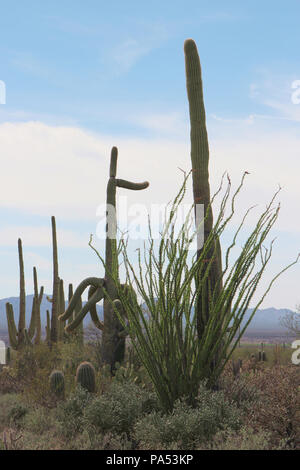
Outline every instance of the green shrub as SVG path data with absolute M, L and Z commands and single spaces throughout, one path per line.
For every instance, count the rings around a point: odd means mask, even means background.
M 247 374 L 240 375 L 238 378 L 234 378 L 231 372 L 227 366 L 221 378 L 220 382 L 220 386 L 226 398 L 233 403 L 240 409 L 245 412 L 246 412 L 254 406 L 258 404 L 261 399 L 261 393 L 256 386 L 252 383 Z
M 19 403 L 20 404 L 17 404 L 11 408 L 8 414 L 8 417 L 10 421 L 10 423 L 18 427 L 22 425 L 25 416 L 29 411 L 29 409 L 25 406 L 23 404 Z
M 86 409 L 85 414 L 87 425 L 93 426 L 98 432 L 129 433 L 132 428 L 135 421 L 142 415 L 154 409 L 158 409 L 158 403 L 155 394 L 142 389 L 133 383 L 125 382 L 121 384 L 117 382 L 113 382 L 108 390 L 104 394 L 92 401 Z
M 257 432 L 250 427 L 244 426 L 237 432 L 230 430 L 224 431 L 220 431 L 214 438 L 212 444 L 205 450 L 275 450 L 279 450 L 283 449 L 283 443 L 274 448 L 271 443 L 271 433 L 261 430 Z M 197 450 L 204 450 L 204 448 L 201 448 Z
M 206 389 L 204 384 L 200 384 L 196 409 L 189 406 L 184 399 L 179 399 L 175 402 L 174 407 L 171 413 L 165 414 L 157 411 L 143 417 L 135 424 L 134 431 L 134 438 L 139 441 L 142 448 L 149 449 L 194 449 L 200 443 L 211 439 L 219 429 L 238 429 L 241 424 L 240 413 L 236 406 L 226 401 L 223 392 L 212 392 Z
M 53 427 L 56 425 L 55 420 L 53 414 L 50 410 L 40 407 L 29 411 L 24 418 L 23 425 L 24 429 L 30 431 L 30 433 L 41 435 L 46 433 Z
M 64 402 L 60 403 L 57 409 L 56 417 L 58 421 L 59 425 L 59 433 L 64 437 L 70 439 L 82 430 L 84 425 L 84 410 L 91 400 L 91 395 L 85 390 L 78 385 L 74 393 Z
M 0 431 L 4 427 L 8 426 L 10 423 L 10 416 L 12 412 L 12 410 L 16 408 L 20 403 L 20 399 L 18 395 L 14 394 L 3 394 L 5 395 L 0 395 Z

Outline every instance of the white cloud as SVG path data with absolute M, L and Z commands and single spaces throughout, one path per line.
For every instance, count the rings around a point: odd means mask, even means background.
M 64 219 L 83 220 L 93 220 L 97 224 L 96 213 L 97 205 L 105 203 L 111 145 L 117 145 L 119 149 L 118 177 L 135 181 L 150 181 L 150 188 L 138 192 L 119 189 L 117 194 L 128 197 L 128 203 L 165 203 L 173 198 L 182 180 L 182 174 L 177 167 L 187 170 L 191 169 L 188 131 L 182 130 L 185 139 L 160 138 L 156 139 L 114 137 L 94 135 L 78 128 L 50 126 L 37 122 L 0 125 L 1 157 L 2 172 L 0 206 L 46 216 L 55 215 Z M 300 232 L 300 221 L 295 217 L 290 217 L 290 213 L 297 213 L 299 200 L 300 138 L 296 132 L 287 129 L 281 130 L 273 123 L 266 125 L 257 119 L 250 125 L 246 122 L 209 122 L 210 137 L 210 169 L 212 192 L 217 188 L 222 174 L 226 169 L 236 185 L 245 169 L 250 172 L 244 191 L 240 195 L 241 204 L 245 207 L 257 202 L 266 203 L 280 183 L 283 188 L 280 198 L 282 202 L 281 219 L 281 229 Z M 47 244 L 51 234 L 49 227 L 33 229 L 6 227 L 2 225 L 0 232 L 0 243 L 11 243 L 12 238 L 21 236 L 29 246 Z M 74 234 L 66 233 L 61 235 L 61 244 L 75 246 L 81 243 Z M 143 121 L 148 122 L 153 118 L 145 117 Z
M 117 194 L 128 197 L 128 204 L 135 203 L 147 204 L 168 202 L 176 193 L 182 180 L 182 174 L 177 167 L 189 170 L 191 166 L 189 136 L 185 123 L 181 130 L 182 137 L 178 138 L 179 126 L 172 137 L 172 122 L 178 122 L 172 113 L 163 117 L 167 137 L 158 139 L 131 138 L 96 135 L 75 127 L 51 126 L 38 122 L 0 124 L 1 162 L 0 206 L 45 216 L 56 215 L 61 221 L 57 226 L 58 231 L 59 247 L 87 247 L 87 234 L 77 234 L 63 226 L 63 220 L 92 221 L 97 227 L 96 210 L 98 205 L 105 202 L 110 153 L 113 144 L 119 147 L 118 177 L 135 181 L 151 181 L 148 190 L 138 192 L 119 189 Z M 248 170 L 251 174 L 247 177 L 244 188 L 238 197 L 236 222 L 247 208 L 255 204 L 260 204 L 247 223 L 250 229 L 280 184 L 283 188 L 278 198 L 281 202 L 281 212 L 275 228 L 280 236 L 274 249 L 274 256 L 278 260 L 271 265 L 273 274 L 293 260 L 299 250 L 295 241 L 296 236 L 300 233 L 300 221 L 298 217 L 300 193 L 299 177 L 300 171 L 300 137 L 294 128 L 281 127 L 280 121 L 261 119 L 257 115 L 254 119 L 228 120 L 222 118 L 218 121 L 209 119 L 211 192 L 215 192 L 225 169 L 230 173 L 233 187 L 237 186 L 244 171 Z M 32 247 L 51 246 L 51 229 L 49 220 L 49 226 L 32 227 L 7 225 L 3 219 L 0 230 L 0 246 L 16 246 L 18 237 L 22 238 L 24 246 Z M 299 300 L 295 291 L 295 273 L 299 267 L 295 267 L 282 278 L 291 281 L 284 281 L 283 286 L 287 286 L 283 294 L 277 287 L 268 298 L 268 304 L 293 308 Z M 94 269 L 89 266 L 82 267 L 80 261 L 76 261 L 76 269 L 61 258 L 62 276 L 75 284 L 88 275 L 102 271 L 95 258 L 90 258 Z M 51 289 L 51 274 L 46 275 L 47 260 L 40 260 L 46 271 L 41 280 L 49 283 L 45 286 Z M 143 122 L 151 126 L 155 120 L 153 116 L 144 116 Z M 38 259 L 32 259 L 27 263 L 39 265 Z M 186 199 L 192 201 L 190 187 Z M 8 278 L 2 286 L 10 286 Z
M 5 226 L 0 229 L 0 246 L 17 246 L 18 237 L 21 238 L 23 246 L 32 247 L 49 247 L 52 243 L 52 238 L 51 225 L 49 220 L 49 227 L 43 226 Z M 59 246 L 66 247 L 87 247 L 87 241 L 85 236 L 80 237 L 77 233 L 57 227 L 57 237 Z
M 109 68 L 118 74 L 126 73 L 139 59 L 147 54 L 154 49 L 158 47 L 170 37 L 170 24 L 167 28 L 163 23 L 157 22 L 152 23 L 145 20 L 133 25 L 134 32 L 130 34 L 123 32 L 120 33 L 115 44 L 107 44 L 106 49 L 103 53 L 102 61 L 107 61 L 110 63 Z

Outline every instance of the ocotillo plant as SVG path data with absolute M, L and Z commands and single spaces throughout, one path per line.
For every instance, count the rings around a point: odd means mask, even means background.
M 197 205 L 204 204 L 204 236 L 202 241 L 199 235 L 197 241 L 197 255 L 199 259 L 202 249 L 201 242 L 205 243 L 213 228 L 213 215 L 211 206 L 209 176 L 209 148 L 206 124 L 206 118 L 203 95 L 203 90 L 201 68 L 199 57 L 196 44 L 192 39 L 187 39 L 184 44 L 186 75 L 186 82 L 189 105 L 190 122 L 191 128 L 190 134 L 191 144 L 191 153 L 193 184 L 193 194 L 195 209 L 196 229 L 200 229 L 199 225 L 201 221 L 199 217 L 200 213 L 197 210 Z M 221 250 L 218 237 L 215 237 L 208 252 L 205 260 L 206 268 L 201 275 L 207 277 L 205 284 L 201 283 L 199 279 L 195 280 L 199 287 L 195 308 L 197 319 L 198 336 L 200 341 L 206 325 L 208 321 L 209 307 L 209 303 L 218 296 L 222 288 L 222 275 Z
M 18 241 L 19 264 L 20 270 L 20 287 L 19 314 L 18 329 L 15 324 L 13 306 L 9 303 L 6 304 L 6 311 L 10 344 L 13 349 L 19 350 L 25 345 L 31 344 L 31 342 L 37 330 L 37 336 L 40 330 L 40 322 L 39 309 L 43 294 L 43 286 L 38 295 L 38 288 L 36 268 L 33 268 L 34 286 L 34 294 L 30 324 L 28 330 L 26 330 L 25 317 L 26 302 L 25 289 L 24 263 L 23 258 L 22 242 L 20 238 Z
M 88 301 L 74 320 L 66 326 L 66 331 L 72 332 L 82 321 L 86 314 L 90 311 L 91 317 L 96 327 L 102 330 L 102 343 L 101 350 L 103 363 L 109 364 L 113 373 L 116 362 L 122 362 L 125 350 L 125 338 L 126 334 L 114 310 L 114 305 L 122 316 L 126 314 L 118 297 L 115 281 L 118 276 L 118 264 L 116 235 L 117 229 L 116 204 L 116 187 L 132 190 L 140 190 L 145 189 L 149 186 L 149 182 L 136 183 L 116 178 L 118 150 L 113 146 L 111 153 L 109 180 L 107 185 L 106 216 L 106 238 L 105 261 L 105 278 L 90 277 L 81 282 L 77 288 L 71 301 L 65 313 L 59 317 L 64 321 L 71 316 L 80 296 L 82 295 L 85 289 L 89 287 L 88 297 Z M 96 309 L 96 304 L 104 298 L 104 323 L 99 320 Z M 126 285 L 121 286 L 129 297 L 135 294 Z

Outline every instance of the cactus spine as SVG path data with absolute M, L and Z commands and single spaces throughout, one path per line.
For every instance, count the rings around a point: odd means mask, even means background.
M 96 389 L 96 381 L 95 370 L 92 364 L 88 362 L 82 362 L 78 367 L 76 373 L 76 384 L 79 385 L 85 389 L 89 392 L 94 393 Z
M 213 216 L 210 204 L 209 166 L 209 148 L 206 124 L 206 119 L 203 95 L 203 90 L 201 68 L 199 57 L 196 44 L 192 39 L 187 39 L 184 44 L 186 75 L 186 82 L 189 105 L 190 122 L 191 128 L 190 134 L 191 142 L 191 153 L 193 184 L 193 196 L 196 211 L 196 204 L 203 204 L 206 218 L 204 222 L 204 244 L 207 239 L 213 227 Z M 203 286 L 199 286 L 200 279 L 195 279 L 198 290 L 198 298 L 196 302 L 195 309 L 197 320 L 197 324 L 198 338 L 201 339 L 204 329 L 209 317 L 209 305 L 211 300 L 220 293 L 222 286 L 222 277 L 221 250 L 218 238 L 215 238 L 210 250 L 206 257 L 208 261 L 213 260 L 207 280 Z M 197 254 L 199 258 L 202 247 L 198 238 Z M 196 227 L 201 221 L 196 217 Z M 205 275 L 201 270 L 201 276 Z
M 57 397 L 62 398 L 64 397 L 65 385 L 65 381 L 63 372 L 56 370 L 50 374 L 49 380 L 50 384 L 50 389 Z
M 127 314 L 123 310 L 121 302 L 117 297 L 117 289 L 111 275 L 112 272 L 118 278 L 118 267 L 116 233 L 117 226 L 116 211 L 116 188 L 120 187 L 132 190 L 140 190 L 145 189 L 149 186 L 149 182 L 136 183 L 116 178 L 118 150 L 113 146 L 111 154 L 109 177 L 107 188 L 106 237 L 105 263 L 106 267 L 105 272 L 105 278 L 88 278 L 81 282 L 77 288 L 72 299 L 69 304 L 65 313 L 59 317 L 62 321 L 72 317 L 74 308 L 85 289 L 89 287 L 88 296 L 88 301 L 73 321 L 67 325 L 66 330 L 70 332 L 77 328 L 89 311 L 93 321 L 97 328 L 102 329 L 102 351 L 101 349 L 103 363 L 109 364 L 113 373 L 117 361 L 121 362 L 124 358 L 125 346 L 125 339 L 126 335 L 120 322 L 114 310 L 114 307 L 109 299 L 113 301 L 115 306 L 121 314 Z M 96 309 L 96 304 L 104 298 L 104 323 L 99 320 Z M 126 285 L 120 286 L 124 289 L 127 289 Z

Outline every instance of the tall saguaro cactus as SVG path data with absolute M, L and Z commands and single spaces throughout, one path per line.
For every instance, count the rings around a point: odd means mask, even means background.
M 34 339 L 34 343 L 36 344 L 40 344 L 41 340 L 41 319 L 40 310 L 41 304 L 43 297 L 44 291 L 44 287 L 42 286 L 39 293 L 38 291 L 38 287 L 37 274 L 36 267 L 33 268 L 34 288 L 33 308 L 34 314 L 33 312 L 34 320 L 34 329 L 36 330 L 36 334 Z M 29 328 L 29 336 L 31 336 L 30 326 Z
M 50 333 L 50 339 L 52 343 L 57 343 L 59 336 L 59 324 L 58 320 L 59 310 L 59 297 L 60 283 L 58 271 L 58 255 L 57 244 L 56 227 L 56 223 L 55 218 L 53 215 L 51 219 L 52 227 L 52 233 L 53 255 L 53 293 L 51 302 L 52 302 L 51 328 Z
M 66 326 L 66 331 L 72 331 L 80 324 L 87 313 L 90 312 L 93 321 L 96 327 L 102 330 L 102 362 L 110 365 L 113 372 L 116 362 L 121 362 L 124 356 L 126 335 L 120 322 L 115 312 L 111 301 L 113 301 L 115 306 L 121 314 L 126 315 L 121 303 L 117 296 L 117 291 L 115 283 L 112 278 L 112 273 L 114 273 L 114 278 L 118 277 L 118 267 L 116 233 L 117 229 L 116 204 L 116 191 L 117 187 L 132 190 L 141 190 L 145 189 L 149 186 L 149 182 L 136 183 L 116 178 L 118 151 L 116 147 L 113 147 L 111 153 L 109 180 L 107 185 L 106 220 L 106 241 L 105 260 L 106 270 L 104 278 L 99 278 L 91 277 L 86 279 L 78 286 L 66 311 L 60 318 L 63 321 L 71 317 L 73 311 L 80 297 L 83 293 L 85 289 L 89 287 L 88 296 L 88 301 L 73 321 Z M 99 320 L 96 309 L 96 304 L 104 298 L 104 323 Z M 134 295 L 128 286 L 120 284 L 128 296 Z
M 18 250 L 19 258 L 20 280 L 20 299 L 19 312 L 18 335 L 18 348 L 23 344 L 25 339 L 24 332 L 25 328 L 26 328 L 25 324 L 26 304 L 25 284 L 24 267 L 23 254 L 22 243 L 21 239 L 18 239 Z
M 25 319 L 26 309 L 25 282 L 22 243 L 21 238 L 18 242 L 19 266 L 20 270 L 20 283 L 19 306 L 19 315 L 18 328 L 16 325 L 14 317 L 14 313 L 12 304 L 6 302 L 6 310 L 8 329 L 10 344 L 13 349 L 20 350 L 25 345 L 31 345 L 35 334 L 36 334 L 35 341 L 36 344 L 40 342 L 41 331 L 40 318 L 40 306 L 43 295 L 43 286 L 38 294 L 38 285 L 36 267 L 33 268 L 34 288 L 34 294 L 32 308 L 31 318 L 28 330 L 26 330 L 26 317 Z
M 192 39 L 187 39 L 184 44 L 186 75 L 186 82 L 189 105 L 190 123 L 191 152 L 194 204 L 203 204 L 206 217 L 204 224 L 204 244 L 207 239 L 213 227 L 213 216 L 212 209 L 210 205 L 209 164 L 209 148 L 206 124 L 206 118 L 203 95 L 203 90 L 201 68 L 199 57 L 196 44 Z M 213 258 L 213 262 L 211 266 L 207 280 L 201 288 L 199 286 L 199 279 L 195 281 L 198 286 L 198 299 L 196 308 L 198 337 L 201 338 L 208 319 L 209 311 L 209 304 L 213 297 L 218 295 L 222 286 L 222 275 L 221 250 L 219 240 L 216 236 L 205 261 L 208 262 Z M 198 257 L 200 256 L 202 247 L 198 242 L 197 251 Z M 196 217 L 197 225 L 199 222 Z

